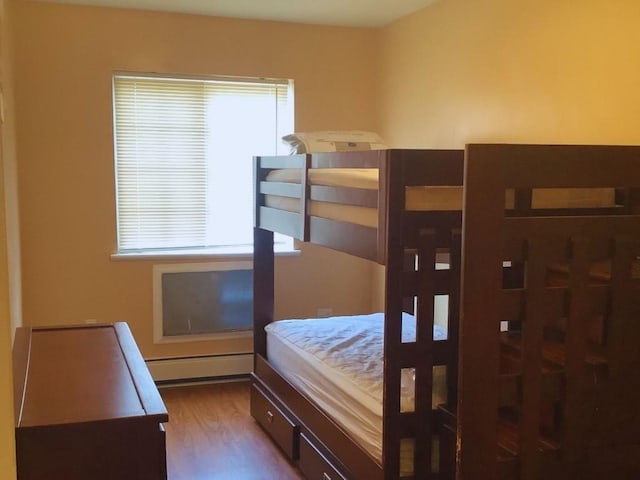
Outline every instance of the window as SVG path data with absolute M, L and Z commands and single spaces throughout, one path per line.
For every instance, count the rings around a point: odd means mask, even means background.
M 113 85 L 117 215 L 118 227 L 118 253 L 195 250 L 226 246 L 250 246 L 253 241 L 253 155 L 285 154 L 281 137 L 293 130 L 293 101 L 292 82 L 287 80 L 222 78 L 167 78 L 150 75 L 115 75 Z M 276 242 L 285 242 L 284 237 L 277 237 Z

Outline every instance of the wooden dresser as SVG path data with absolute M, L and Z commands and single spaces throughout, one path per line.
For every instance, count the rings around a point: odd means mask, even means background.
M 16 432 L 16 459 L 19 480 L 47 479 L 82 480 L 166 479 L 166 453 L 163 423 L 168 421 L 168 413 L 126 323 L 115 323 L 69 327 L 17 328 L 13 349 Z

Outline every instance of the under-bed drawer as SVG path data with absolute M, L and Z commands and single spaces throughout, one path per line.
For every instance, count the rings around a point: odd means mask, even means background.
M 254 384 L 251 389 L 251 414 L 256 420 L 272 438 L 290 459 L 295 460 L 298 458 L 298 445 L 299 427 L 295 422 L 290 419 L 263 393 L 261 389 Z
M 345 480 L 345 477 L 339 473 L 335 467 L 311 444 L 304 434 L 300 434 L 300 451 L 299 468 L 308 480 Z

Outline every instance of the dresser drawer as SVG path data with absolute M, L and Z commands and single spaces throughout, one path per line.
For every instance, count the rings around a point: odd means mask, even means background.
M 345 477 L 339 473 L 337 469 L 311 444 L 304 434 L 300 434 L 300 452 L 299 467 L 307 480 L 345 480 Z
M 295 460 L 298 458 L 298 442 L 299 428 L 294 421 L 290 420 L 256 385 L 252 385 L 251 390 L 251 414 L 257 421 L 279 446 L 290 459 Z

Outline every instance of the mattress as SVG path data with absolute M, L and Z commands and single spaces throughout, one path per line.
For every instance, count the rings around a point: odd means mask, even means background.
M 280 320 L 267 325 L 267 356 L 270 363 L 293 385 L 311 399 L 343 428 L 359 444 L 373 457 L 381 462 L 382 452 L 383 335 L 384 331 L 384 317 L 382 313 L 374 314 L 299 320 Z M 414 402 L 413 369 L 403 369 L 401 387 L 401 411 L 412 411 Z M 433 406 L 446 402 L 446 371 L 444 367 L 435 367 L 434 371 Z M 403 342 L 413 341 L 415 337 L 415 317 L 403 313 Z M 446 340 L 446 330 L 434 325 L 434 340 Z M 410 447 L 403 460 L 403 471 L 410 471 L 411 461 Z
M 542 209 L 567 208 L 601 208 L 615 205 L 615 191 L 610 188 L 591 188 L 577 189 L 546 188 L 532 190 L 532 207 Z M 458 211 L 462 209 L 463 201 L 463 186 L 411 186 L 405 188 L 405 211 Z M 319 168 L 309 170 L 309 182 L 313 185 L 318 185 L 376 190 L 378 186 L 378 168 Z M 358 224 L 376 229 L 378 220 L 377 209 L 325 202 L 310 201 L 308 207 L 310 215 Z M 279 169 L 270 171 L 266 181 L 300 183 L 303 169 Z M 290 198 L 268 195 L 266 199 L 266 206 L 294 212 L 300 212 L 300 199 Z M 513 208 L 515 194 L 510 189 L 505 196 L 505 208 Z

